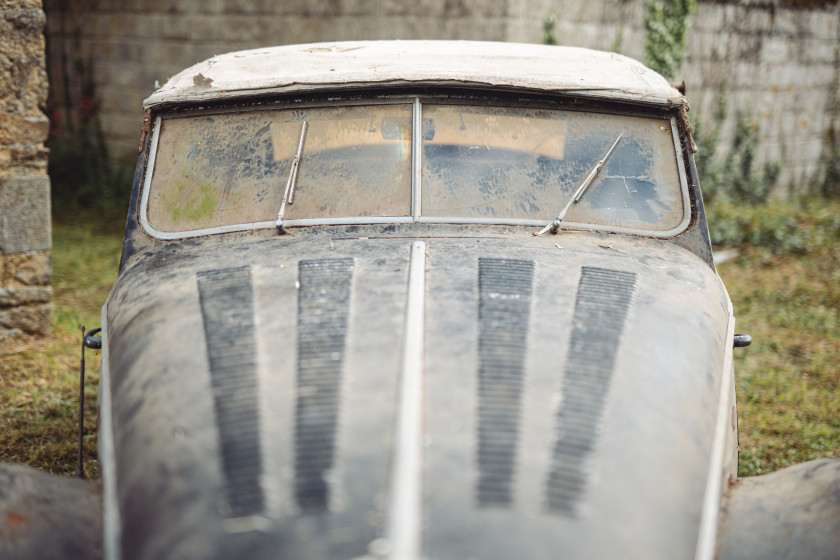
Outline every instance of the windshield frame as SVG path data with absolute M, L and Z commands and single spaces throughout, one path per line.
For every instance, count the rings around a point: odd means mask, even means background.
M 169 112 L 156 115 L 149 147 L 149 155 L 143 179 L 139 213 L 140 226 L 152 237 L 164 240 L 173 240 L 218 234 L 275 228 L 275 220 L 233 224 L 176 232 L 160 231 L 149 222 L 148 211 L 151 186 L 154 173 L 162 120 L 167 119 L 188 118 L 193 115 L 236 113 L 285 108 L 312 108 L 344 105 L 412 104 L 411 165 L 411 216 L 373 216 L 293 219 L 283 220 L 286 227 L 405 224 L 442 224 L 544 227 L 552 220 L 535 219 L 462 217 L 435 217 L 422 215 L 422 129 L 424 104 L 432 105 L 459 104 L 470 105 L 489 100 L 500 106 L 531 108 L 535 106 L 524 99 L 506 100 L 491 99 L 493 95 L 471 95 L 460 98 L 437 94 L 417 94 L 366 98 L 356 96 L 344 99 L 331 96 L 323 101 L 284 103 L 272 103 L 256 106 L 245 105 L 213 109 L 200 109 L 187 112 Z M 687 230 L 691 222 L 693 209 L 689 193 L 688 176 L 682 150 L 676 115 L 660 110 L 624 111 L 610 110 L 610 104 L 603 107 L 572 106 L 562 103 L 547 108 L 556 110 L 587 112 L 667 118 L 671 125 L 671 131 L 683 205 L 682 219 L 676 227 L 668 230 L 653 230 L 568 221 L 563 222 L 561 229 L 605 232 L 666 239 L 678 236 Z M 558 200 L 558 210 L 564 201 Z

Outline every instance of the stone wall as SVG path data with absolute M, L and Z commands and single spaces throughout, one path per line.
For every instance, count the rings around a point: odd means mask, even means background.
M 44 15 L 40 0 L 0 0 L 0 344 L 21 333 L 47 333 L 52 327 L 51 272 L 50 182 L 47 173 L 47 151 L 42 144 L 48 135 L 49 123 L 43 112 L 48 90 L 45 68 Z
M 92 78 L 103 128 L 113 156 L 136 147 L 141 121 L 141 101 L 170 76 L 189 65 L 219 53 L 268 45 L 352 39 L 458 39 L 542 42 L 545 16 L 556 14 L 554 34 L 560 44 L 618 51 L 644 61 L 645 0 L 131 0 L 45 0 L 50 42 L 50 74 L 53 84 L 52 98 L 68 104 L 78 103 L 86 70 Z M 838 39 L 840 31 L 840 8 L 792 9 L 782 0 L 749 0 L 714 2 L 701 0 L 698 11 L 691 17 L 686 60 L 677 81 L 685 80 L 693 109 L 691 117 L 709 128 L 721 89 L 725 90 L 731 116 L 748 114 L 759 131 L 758 160 L 782 163 L 781 185 L 803 187 L 820 173 L 829 128 L 837 129 Z M 721 153 L 725 152 L 732 135 L 732 117 L 721 128 Z

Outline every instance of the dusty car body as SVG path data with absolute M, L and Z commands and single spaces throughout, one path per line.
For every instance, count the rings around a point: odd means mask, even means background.
M 100 454 L 103 483 L 104 550 L 107 558 L 316 558 L 321 559 L 712 558 L 717 554 L 725 493 L 737 470 L 737 428 L 732 361 L 735 326 L 731 302 L 715 270 L 688 126 L 686 99 L 660 76 L 627 57 L 581 49 L 470 42 L 361 42 L 289 46 L 218 56 L 178 74 L 149 98 L 119 276 L 103 311 Z

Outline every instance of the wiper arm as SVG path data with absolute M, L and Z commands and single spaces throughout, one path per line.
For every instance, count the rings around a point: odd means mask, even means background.
M 279 234 L 285 234 L 286 230 L 283 225 L 283 218 L 287 202 L 290 205 L 294 203 L 294 193 L 298 174 L 299 162 L 301 157 L 307 131 L 308 127 L 308 123 L 304 120 L 302 125 L 298 149 L 291 163 L 290 170 L 281 205 L 275 224 Z
M 578 203 L 589 186 L 603 168 L 613 153 L 616 147 L 623 136 L 621 132 L 612 145 L 604 156 L 594 167 L 586 178 L 578 188 L 572 197 L 561 211 L 553 222 L 534 235 L 540 236 L 550 230 L 551 234 L 556 234 L 559 229 L 561 223 L 572 204 Z

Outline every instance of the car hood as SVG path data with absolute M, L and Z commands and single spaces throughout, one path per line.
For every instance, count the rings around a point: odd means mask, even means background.
M 727 296 L 715 273 L 695 256 L 667 242 L 574 232 L 540 238 L 514 234 L 423 237 L 424 267 L 421 409 L 420 516 L 415 521 L 422 556 L 430 559 L 595 557 L 688 558 L 694 555 L 707 476 L 730 317 Z M 327 228 L 298 232 L 296 237 L 168 244 L 137 257 L 122 272 L 107 304 L 107 371 L 116 461 L 112 467 L 123 558 L 387 558 L 395 514 L 390 510 L 395 452 L 411 249 L 417 239 Z

